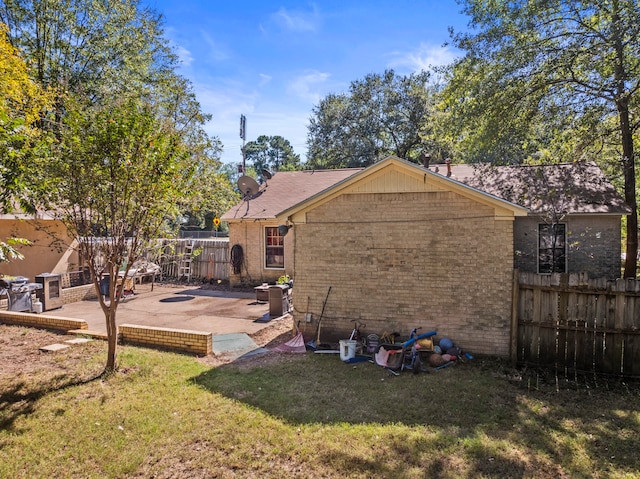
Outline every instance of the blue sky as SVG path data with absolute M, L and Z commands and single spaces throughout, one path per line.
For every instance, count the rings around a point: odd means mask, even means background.
M 287 139 L 304 161 L 306 154 L 307 125 L 313 109 L 327 94 L 346 92 L 351 82 L 392 67 L 398 74 L 408 74 L 433 65 L 447 64 L 460 53 L 450 47 L 442 47 L 449 39 L 448 26 L 457 31 L 465 30 L 469 19 L 460 13 L 461 7 L 453 0 L 381 0 L 355 1 L 319 0 L 315 2 L 256 0 L 235 1 L 211 0 L 147 0 L 148 5 L 164 15 L 166 34 L 183 62 L 179 72 L 191 81 L 204 111 L 214 116 L 207 126 L 207 131 L 221 140 L 224 146 L 222 160 L 226 163 L 241 163 L 242 140 L 239 136 L 240 114 L 247 117 L 247 143 L 262 135 L 279 135 Z

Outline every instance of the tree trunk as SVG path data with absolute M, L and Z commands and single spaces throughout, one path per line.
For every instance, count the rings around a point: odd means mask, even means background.
M 106 319 L 108 349 L 107 356 L 107 360 L 104 372 L 108 374 L 116 370 L 117 337 L 116 314 L 116 309 L 112 303 L 109 307 L 109 312 Z
M 103 298 L 99 299 L 105 316 L 107 335 L 107 341 L 108 345 L 107 358 L 104 373 L 108 374 L 116 370 L 117 338 L 118 330 L 116 320 L 116 314 L 118 302 L 117 300 L 118 294 L 118 269 L 111 260 L 107 266 L 106 270 L 109 277 L 109 288 L 107 294 L 110 303 L 107 305 Z
M 631 213 L 627 217 L 627 222 L 626 257 L 623 276 L 625 278 L 635 278 L 637 271 L 638 237 L 638 219 L 637 210 L 635 170 L 633 138 L 629 118 L 629 109 L 626 101 L 619 101 L 618 108 L 622 140 L 623 152 L 622 162 L 624 179 L 624 193 L 625 201 L 631 209 Z
M 625 201 L 632 210 L 627 217 L 626 257 L 623 275 L 624 278 L 635 278 L 637 271 L 638 237 L 638 223 L 636 190 L 634 147 L 633 130 L 630 119 L 630 111 L 629 106 L 631 93 L 626 90 L 626 82 L 629 76 L 626 67 L 626 58 L 623 32 L 621 27 L 619 2 L 614 0 L 612 4 L 612 33 L 616 52 L 614 76 L 616 83 L 616 106 L 618 113 L 623 153 L 622 162 L 624 181 L 624 193 Z

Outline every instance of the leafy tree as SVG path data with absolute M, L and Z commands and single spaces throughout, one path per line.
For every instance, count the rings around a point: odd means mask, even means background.
M 6 26 L 0 23 L 0 159 L 0 212 L 6 211 L 17 202 L 25 210 L 33 211 L 33 205 L 27 201 L 24 192 L 37 187 L 37 182 L 29 184 L 30 174 L 34 159 L 44 152 L 46 145 L 41 131 L 36 125 L 44 108 L 49 104 L 50 96 L 31 80 L 25 62 L 8 40 Z M 9 238 L 5 241 L 0 241 L 0 263 L 24 258 L 15 246 L 30 244 L 26 239 Z
M 170 119 L 181 132 L 183 141 L 189 145 L 192 157 L 201 161 L 198 174 L 190 186 L 201 194 L 192 204 L 180 203 L 189 221 L 200 223 L 213 212 L 225 209 L 228 202 L 222 193 L 233 190 L 218 173 L 221 145 L 218 139 L 209 137 L 202 128 L 211 116 L 203 113 L 189 81 L 176 74 L 175 69 L 179 60 L 164 37 L 161 16 L 149 8 L 143 8 L 138 0 L 0 0 L 0 16 L 10 27 L 10 40 L 21 48 L 29 62 L 34 65 L 34 77 L 41 85 L 52 85 L 57 93 L 55 104 L 56 121 L 44 124 L 54 131 L 65 113 L 68 99 L 78 95 L 96 105 L 109 104 L 112 98 L 127 96 L 138 96 L 153 106 L 158 115 Z
M 503 162 L 518 161 L 537 156 L 541 159 L 563 156 L 576 160 L 591 156 L 606 163 L 623 178 L 625 200 L 633 211 L 627 218 L 625 277 L 635 277 L 638 245 L 635 139 L 640 123 L 636 115 L 640 82 L 640 6 L 633 0 L 601 0 L 578 2 L 535 0 L 524 2 L 464 0 L 464 12 L 470 16 L 473 31 L 453 36 L 456 46 L 466 51 L 466 55 L 454 64 L 448 94 L 450 111 L 460 127 L 456 134 L 470 145 L 475 142 L 481 146 L 476 152 L 498 152 L 490 159 Z
M 178 60 L 163 36 L 161 17 L 150 8 L 141 8 L 139 0 L 3 0 L 0 4 L 0 20 L 8 25 L 12 43 L 19 48 L 34 67 L 36 80 L 43 85 L 60 87 L 59 93 L 81 91 L 96 103 L 125 92 L 140 92 L 151 89 L 166 78 L 176 76 L 173 72 Z
M 209 144 L 207 149 L 211 149 L 211 156 L 201 155 L 196 163 L 194 174 L 190 181 L 189 188 L 192 192 L 187 201 L 181 199 L 180 203 L 183 214 L 181 225 L 213 230 L 214 226 L 213 222 L 215 217 L 219 217 L 239 200 L 240 196 L 234 188 L 234 184 L 225 172 L 221 163 L 217 156 L 218 148 Z
M 122 270 L 125 278 L 134 261 L 138 260 L 150 240 L 160 236 L 167 224 L 167 218 L 175 218 L 179 213 L 178 204 L 192 193 L 191 185 L 198 166 L 183 138 L 183 133 L 175 128 L 175 124 L 165 118 L 159 118 L 151 105 L 139 100 L 116 100 L 110 105 L 95 107 L 74 101 L 67 102 L 68 108 L 60 130 L 62 138 L 48 166 L 51 183 L 50 195 L 46 199 L 55 209 L 71 235 L 78 240 L 81 255 L 87 261 L 97 291 L 100 291 L 100 278 L 107 274 L 110 279 L 110 287 L 107 300 L 100 295 L 100 304 L 105 315 L 108 338 L 108 352 L 105 373 L 116 369 L 116 348 L 117 342 L 116 313 L 124 285 L 115 280 Z
M 274 171 L 294 171 L 300 169 L 300 159 L 299 155 L 295 154 L 292 146 L 289 141 L 280 136 L 271 136 L 261 135 L 254 141 L 248 142 L 245 146 L 245 159 L 251 163 L 253 167 L 258 173 L 259 178 L 263 180 L 262 170 Z
M 42 89 L 31 79 L 25 62 L 8 40 L 6 27 L 0 23 L 0 158 L 0 211 L 5 211 L 15 201 L 21 202 L 24 209 L 33 210 L 33 206 L 26 202 L 25 191 L 36 186 L 36 184 L 27 184 L 29 177 L 28 173 L 33 167 L 34 161 L 46 151 L 46 142 L 38 125 L 43 110 L 49 106 L 51 98 L 48 92 Z
M 308 157 L 307 166 L 311 168 L 333 168 L 367 166 L 391 154 L 417 163 L 423 153 L 441 149 L 434 135 L 432 120 L 435 112 L 435 99 L 436 87 L 430 84 L 430 75 L 427 71 L 400 77 L 391 69 L 381 74 L 370 74 L 363 80 L 352 82 L 348 94 L 330 94 L 314 108 L 308 131 Z

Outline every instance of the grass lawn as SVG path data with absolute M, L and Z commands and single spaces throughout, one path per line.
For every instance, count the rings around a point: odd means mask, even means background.
M 74 345 L 72 358 L 59 351 L 55 375 L 39 367 L 26 374 L 4 374 L 0 365 L 0 477 L 101 478 L 105 477 L 202 478 L 424 478 L 540 477 L 545 478 L 640 478 L 640 389 L 602 382 L 569 388 L 537 384 L 534 389 L 527 380 L 514 380 L 509 369 L 497 360 L 478 359 L 427 374 L 391 376 L 386 370 L 370 363 L 343 364 L 337 355 L 271 355 L 215 367 L 192 357 L 133 347 L 119 348 L 119 371 L 106 379 L 91 379 L 105 363 L 105 344 Z

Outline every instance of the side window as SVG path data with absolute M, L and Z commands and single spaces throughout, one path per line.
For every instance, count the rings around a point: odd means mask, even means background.
M 566 224 L 539 224 L 539 237 L 538 268 L 540 274 L 551 273 L 562 273 L 566 272 Z
M 284 236 L 281 235 L 277 227 L 265 227 L 265 268 L 275 268 L 284 269 Z

